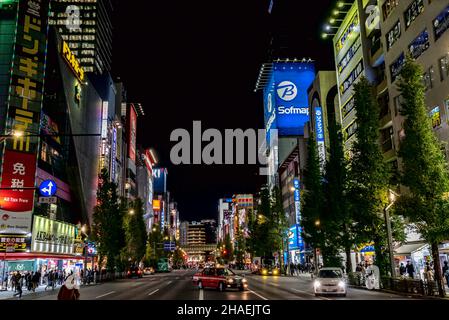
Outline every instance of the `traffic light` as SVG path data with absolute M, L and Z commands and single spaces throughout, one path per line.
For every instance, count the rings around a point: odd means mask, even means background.
M 227 254 L 227 250 L 223 250 L 223 254 L 226 255 Z

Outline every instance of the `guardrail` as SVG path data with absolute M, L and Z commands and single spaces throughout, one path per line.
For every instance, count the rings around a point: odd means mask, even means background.
M 403 278 L 381 277 L 380 285 L 381 289 L 389 290 L 394 291 L 399 293 L 416 294 L 426 296 L 438 296 L 438 287 L 436 281 L 425 281 L 418 279 Z M 353 286 L 360 287 L 365 287 L 365 279 L 364 275 L 360 272 L 353 273 L 348 273 L 348 283 Z

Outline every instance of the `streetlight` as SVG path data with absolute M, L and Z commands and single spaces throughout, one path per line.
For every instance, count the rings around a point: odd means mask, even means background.
M 132 210 L 129 210 L 129 214 L 132 215 L 134 215 L 135 212 L 134 209 L 130 209 Z
M 352 3 L 347 3 L 340 1 L 337 3 L 337 7 L 340 8 L 344 7 L 345 5 L 348 6 L 352 6 Z
M 330 24 L 334 24 L 336 22 L 343 22 L 344 20 L 343 19 L 339 19 L 331 18 L 329 21 Z
M 325 38 L 326 40 L 327 36 L 334 36 L 337 34 L 333 33 L 327 33 L 323 32 L 321 36 L 324 40 Z
M 387 238 L 389 251 L 389 255 L 391 268 L 391 275 L 393 278 L 396 277 L 395 263 L 394 256 L 393 245 L 393 241 L 391 225 L 391 220 L 388 211 L 394 204 L 396 200 L 396 199 L 399 195 L 397 194 L 393 191 L 389 189 L 389 193 L 388 197 L 390 202 L 384 209 L 384 215 L 387 231 Z

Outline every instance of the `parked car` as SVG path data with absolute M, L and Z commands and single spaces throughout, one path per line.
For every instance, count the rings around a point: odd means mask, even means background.
M 207 288 L 214 288 L 220 291 L 224 291 L 228 288 L 236 288 L 242 291 L 248 289 L 248 284 L 246 279 L 242 276 L 237 275 L 231 270 L 227 268 L 206 268 L 199 272 L 194 275 L 192 279 L 194 285 L 200 289 Z
M 146 267 L 145 269 L 144 267 L 143 274 L 146 275 L 152 275 L 156 272 L 155 271 L 153 267 Z
M 314 292 L 316 296 L 320 295 L 329 294 L 335 295 L 346 296 L 347 292 L 346 287 L 346 282 L 343 274 L 341 268 L 328 267 L 328 268 L 321 268 L 314 283 Z
M 130 278 L 141 278 L 143 277 L 143 273 L 141 269 L 137 267 L 130 267 L 127 273 L 127 277 Z
M 273 275 L 275 276 L 280 275 L 280 270 L 275 264 L 275 260 L 270 258 L 262 258 L 261 260 L 261 264 L 257 269 L 256 273 L 260 275 Z

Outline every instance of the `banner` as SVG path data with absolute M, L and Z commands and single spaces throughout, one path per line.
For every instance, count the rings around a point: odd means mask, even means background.
M 0 193 L 0 213 L 1 223 L 0 228 L 9 228 L 27 232 L 31 232 L 31 216 L 33 207 L 34 195 L 34 189 L 19 189 L 33 187 L 36 171 L 36 161 L 39 142 L 38 137 L 28 136 L 39 134 L 45 73 L 49 4 L 49 0 L 33 1 L 19 0 L 18 5 L 16 31 L 9 92 L 7 107 L 6 132 L 10 134 L 17 132 L 23 132 L 23 136 L 7 138 L 5 142 L 2 163 L 2 181 Z
M 34 216 L 33 232 L 32 251 L 35 252 L 65 254 L 74 254 L 75 242 L 75 232 L 76 226 L 71 224 L 57 221 L 38 216 Z

